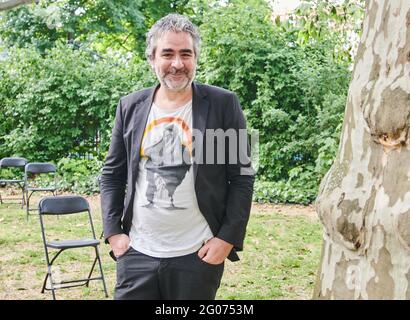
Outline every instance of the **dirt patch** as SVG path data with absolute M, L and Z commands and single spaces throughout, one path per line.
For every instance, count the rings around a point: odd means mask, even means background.
M 281 214 L 293 216 L 304 216 L 309 218 L 313 220 L 318 220 L 317 214 L 315 210 L 313 205 L 306 205 L 284 204 L 279 204 L 261 203 L 253 202 L 251 210 L 252 210 L 252 214 L 261 214 L 275 212 Z M 100 211 L 100 195 L 95 195 L 93 196 L 86 196 L 86 197 L 90 204 L 92 211 Z
M 252 214 L 263 214 L 268 213 L 273 211 L 280 214 L 295 216 L 304 216 L 314 220 L 318 219 L 313 205 L 306 205 L 284 204 L 279 204 L 261 203 L 253 202 L 251 210 L 252 210 Z M 83 196 L 86 198 L 90 205 L 92 212 L 100 212 L 100 195 L 92 195 L 90 196 Z M 35 194 L 32 198 L 33 207 L 35 207 L 39 200 L 43 196 L 50 196 L 50 194 Z M 59 195 L 71 195 L 73 194 L 67 193 L 59 193 Z M 8 196 L 12 195 L 9 189 L 6 195 Z
M 314 220 L 318 220 L 316 212 L 313 205 L 303 205 L 281 204 L 276 204 L 262 203 L 264 204 L 254 202 L 252 205 L 252 214 L 265 214 L 273 212 L 271 211 L 281 214 L 293 216 L 304 216 L 310 219 Z
M 304 216 L 308 217 L 312 219 L 317 219 L 317 215 L 313 206 L 314 205 L 302 205 L 282 204 L 278 204 L 262 203 L 252 202 L 252 213 L 261 214 L 270 212 L 275 211 L 273 212 L 281 213 L 287 215 L 291 215 Z M 100 198 L 99 194 L 94 196 L 85 196 L 89 202 L 92 209 L 96 210 L 100 210 Z

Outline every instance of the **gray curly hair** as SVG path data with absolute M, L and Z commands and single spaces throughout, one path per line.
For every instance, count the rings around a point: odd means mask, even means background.
M 194 50 L 196 60 L 198 60 L 200 52 L 200 47 L 201 41 L 198 29 L 188 18 L 182 15 L 178 14 L 169 14 L 156 22 L 151 28 L 148 32 L 146 36 L 146 49 L 145 54 L 148 61 L 153 60 L 155 55 L 155 51 L 157 46 L 157 40 L 165 33 L 169 31 L 177 32 L 185 32 L 189 34 L 192 38 L 193 42 Z

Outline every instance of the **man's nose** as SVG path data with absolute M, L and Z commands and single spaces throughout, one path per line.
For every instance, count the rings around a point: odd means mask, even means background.
M 172 67 L 177 68 L 175 69 L 179 69 L 183 67 L 183 63 L 181 58 L 178 56 L 177 56 L 173 59 L 172 63 Z

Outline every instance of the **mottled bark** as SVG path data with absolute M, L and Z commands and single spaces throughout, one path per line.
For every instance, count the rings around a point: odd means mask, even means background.
M 316 203 L 316 209 L 324 228 L 324 238 L 322 256 L 313 298 L 324 299 L 410 299 L 410 78 L 410 0 L 372 0 L 367 2 L 362 38 L 359 47 L 349 91 L 343 128 L 338 154 L 333 165 L 322 181 Z

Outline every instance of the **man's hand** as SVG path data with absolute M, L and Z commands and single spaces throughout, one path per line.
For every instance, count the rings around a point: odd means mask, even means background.
M 221 239 L 215 237 L 211 239 L 199 250 L 198 255 L 202 260 L 210 264 L 214 264 L 215 265 L 223 263 L 229 254 L 233 247 L 233 245 Z
M 125 253 L 128 250 L 130 242 L 130 238 L 125 234 L 115 234 L 117 235 L 110 236 L 108 239 L 110 245 L 112 249 L 115 256 L 118 257 Z

